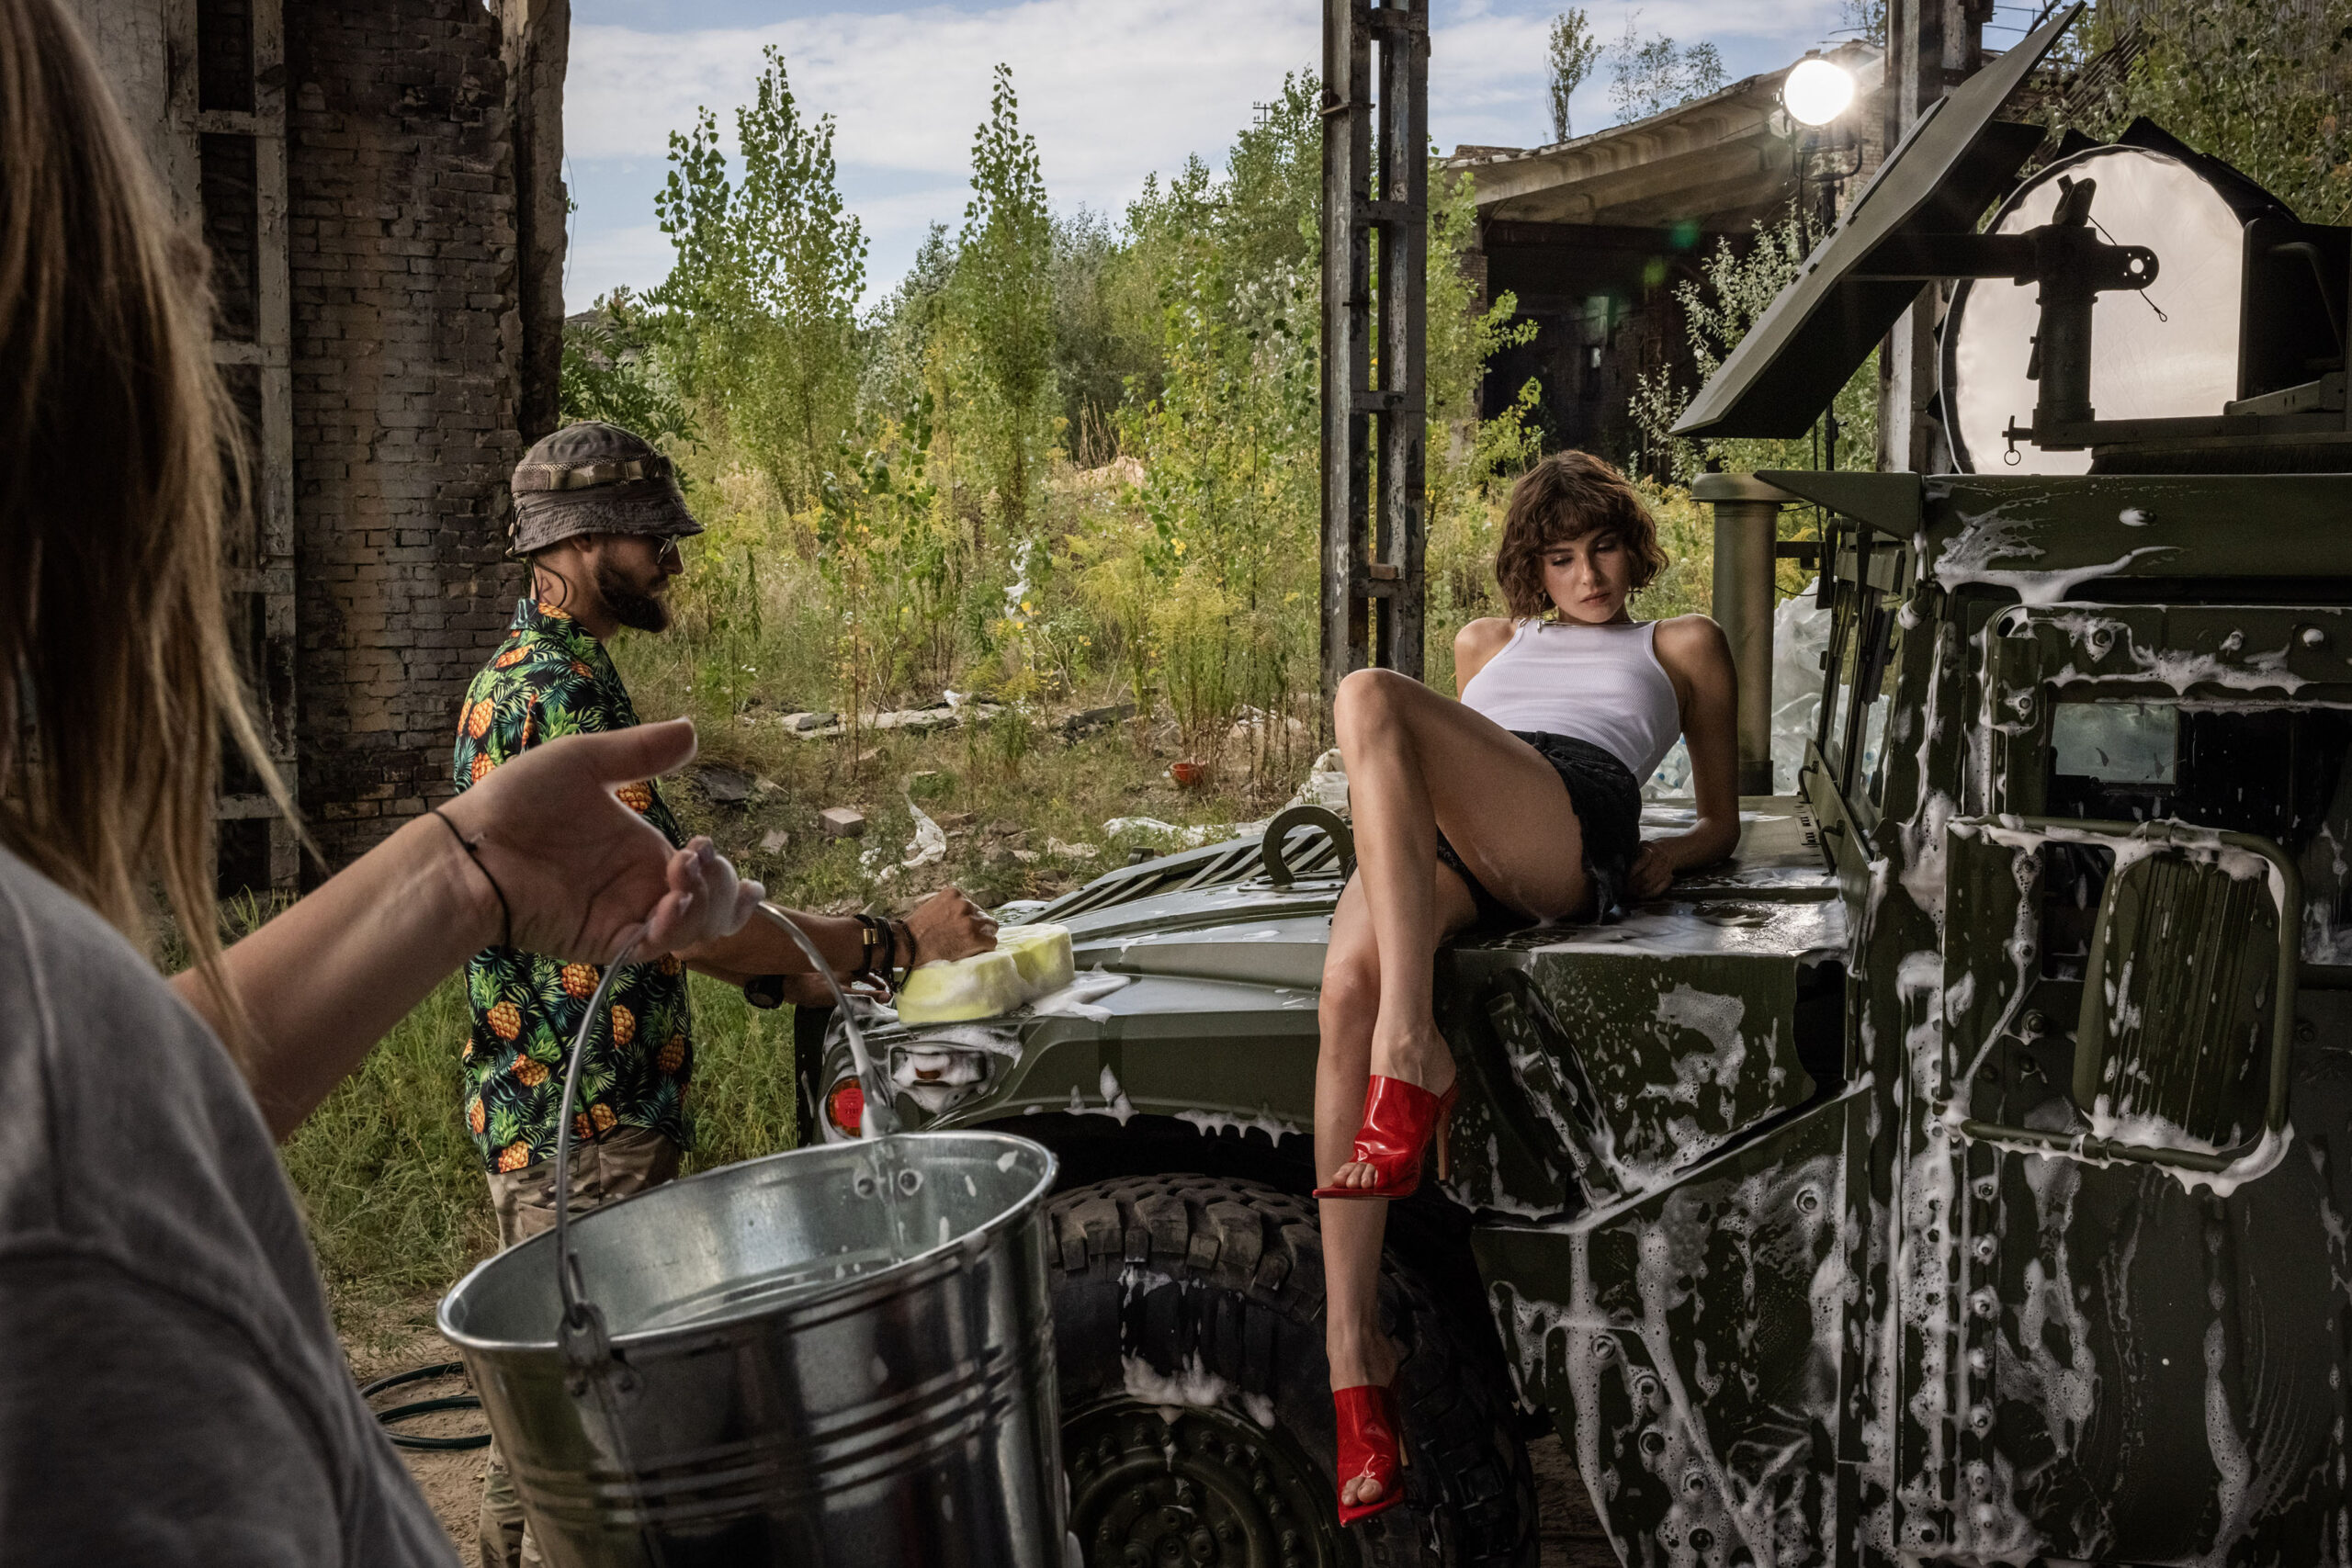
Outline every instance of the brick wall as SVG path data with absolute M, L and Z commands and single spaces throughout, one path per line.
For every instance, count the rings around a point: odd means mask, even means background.
M 519 454 L 515 378 L 521 347 L 513 172 L 497 17 L 477 0 L 288 0 L 286 11 L 288 82 L 300 795 L 313 829 L 333 863 L 341 864 L 447 794 L 455 717 L 464 687 L 502 634 L 523 576 L 504 557 L 507 476 Z

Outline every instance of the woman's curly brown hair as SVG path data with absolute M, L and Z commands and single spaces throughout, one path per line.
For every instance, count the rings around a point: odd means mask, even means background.
M 1652 518 L 1634 486 L 1608 462 L 1573 449 L 1544 457 L 1516 482 L 1509 499 L 1495 570 L 1508 613 L 1512 621 L 1540 620 L 1555 608 L 1544 586 L 1544 557 L 1555 546 L 1596 533 L 1612 533 L 1634 558 L 1634 590 L 1646 586 L 1668 563 Z

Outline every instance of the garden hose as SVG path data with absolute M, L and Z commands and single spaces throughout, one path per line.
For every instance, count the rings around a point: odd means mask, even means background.
M 390 1429 L 398 1422 L 434 1412 L 461 1409 L 481 1409 L 481 1401 L 477 1394 L 467 1393 L 416 1401 L 376 1411 L 376 1417 L 395 1447 L 423 1450 L 464 1450 L 489 1447 L 492 1439 L 489 1431 L 453 1437 L 428 1437 L 407 1434 Z M 463 1363 L 454 1362 L 427 1365 L 395 1373 L 364 1385 L 360 1391 L 363 1399 L 371 1399 L 380 1393 L 409 1383 L 462 1374 Z

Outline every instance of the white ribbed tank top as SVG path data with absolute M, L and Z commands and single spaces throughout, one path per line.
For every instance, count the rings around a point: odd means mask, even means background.
M 1678 697 L 1670 679 L 1657 660 L 1654 648 L 1655 622 L 1602 626 L 1530 623 L 1520 623 L 1510 639 L 1463 688 L 1459 700 L 1510 730 L 1551 732 L 1596 743 L 1620 759 L 1638 782 L 1647 780 L 1682 733 Z

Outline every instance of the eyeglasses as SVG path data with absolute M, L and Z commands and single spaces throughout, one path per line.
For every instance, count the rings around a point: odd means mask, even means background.
M 665 538 L 661 542 L 657 553 L 657 567 L 666 572 L 683 571 L 683 556 L 678 541 L 674 538 Z

